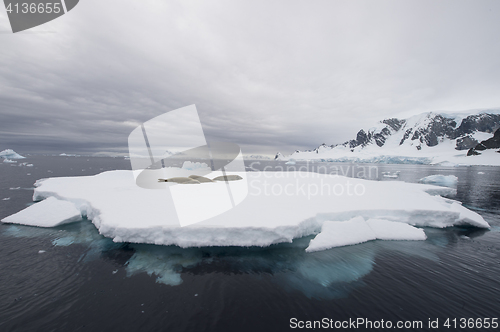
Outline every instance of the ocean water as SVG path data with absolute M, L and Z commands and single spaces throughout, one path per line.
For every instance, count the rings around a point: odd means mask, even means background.
M 427 241 L 377 241 L 312 253 L 304 251 L 312 237 L 297 239 L 293 242 L 262 248 L 220 247 L 183 249 L 178 247 L 123 243 L 115 243 L 101 236 L 89 220 L 50 229 L 0 224 L 0 331 L 292 331 L 290 320 L 307 321 L 330 319 L 337 321 L 363 319 L 373 321 L 422 321 L 422 328 L 412 330 L 436 330 L 428 326 L 429 320 L 439 322 L 439 330 L 460 330 L 442 327 L 446 319 L 500 318 L 500 167 L 445 167 L 421 165 L 374 165 L 331 163 L 299 163 L 292 165 L 269 161 L 249 162 L 246 170 L 289 170 L 298 169 L 321 172 L 336 172 L 342 175 L 367 178 L 377 181 L 399 181 L 416 182 L 422 177 L 434 174 L 457 175 L 458 182 L 456 199 L 483 216 L 492 226 L 491 230 L 458 227 L 443 229 L 426 228 Z M 93 157 L 30 156 L 16 164 L 0 164 L 0 219 L 32 204 L 33 184 L 37 179 L 49 177 L 93 175 L 108 170 L 131 168 L 129 161 L 122 158 Z M 23 162 L 32 163 L 33 167 L 19 166 Z M 397 178 L 383 176 L 398 173 Z M 479 330 L 476 325 L 465 330 Z M 371 330 L 363 325 L 358 330 Z

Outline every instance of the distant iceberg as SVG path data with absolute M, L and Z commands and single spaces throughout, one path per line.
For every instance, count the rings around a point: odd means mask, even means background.
M 244 155 L 244 159 L 247 160 L 271 160 L 274 158 L 268 157 L 270 156 L 258 155 Z
M 60 202 L 37 203 L 21 212 L 23 222 L 13 216 L 5 218 L 3 222 L 19 223 L 47 227 L 77 218 L 75 211 L 91 220 L 101 234 L 118 242 L 147 243 L 163 245 L 177 245 L 182 247 L 221 246 L 266 246 L 316 234 L 320 234 L 311 243 L 310 252 L 325 235 L 320 235 L 325 231 L 330 232 L 332 228 L 342 230 L 336 222 L 347 222 L 353 218 L 362 217 L 375 233 L 355 241 L 349 239 L 346 244 L 370 240 L 374 237 L 378 239 L 415 239 L 414 235 L 423 240 L 423 231 L 412 229 L 418 227 L 449 227 L 457 224 L 489 229 L 489 224 L 477 213 L 469 210 L 456 201 L 431 194 L 452 194 L 455 189 L 423 184 L 406 183 L 397 181 L 383 182 L 304 172 L 259 172 L 237 173 L 249 182 L 249 195 L 236 207 L 204 221 L 184 227 L 180 226 L 173 202 L 168 190 L 147 190 L 136 185 L 132 171 L 119 170 L 106 172 L 93 176 L 49 178 L 37 181 L 33 200 L 52 198 L 74 206 L 76 210 L 68 209 L 65 215 L 54 217 L 52 222 L 39 220 L 50 217 L 54 210 L 53 203 L 59 206 Z M 217 182 L 194 185 L 185 185 L 166 182 L 166 186 L 177 186 L 183 190 L 203 191 L 206 195 L 203 202 L 186 202 L 193 210 L 208 209 L 219 202 L 219 196 L 213 190 L 227 188 L 227 182 Z M 325 248 L 339 244 L 320 245 Z M 37 208 L 36 213 L 26 211 Z M 349 238 L 347 233 L 340 236 Z M 393 223 L 407 224 L 403 226 Z
M 397 171 L 392 173 L 390 172 L 382 172 L 383 177 L 388 178 L 395 178 L 393 179 L 399 178 L 399 173 L 401 172 Z
M 420 183 L 429 184 L 433 184 L 439 186 L 449 187 L 452 188 L 456 188 L 458 182 L 458 178 L 454 175 L 447 175 L 449 176 L 441 175 L 430 175 L 419 180 Z
M 196 170 L 205 170 L 209 172 L 211 171 L 210 166 L 209 168 L 208 164 L 201 162 L 197 162 L 185 161 L 182 166 L 182 169 L 187 170 L 193 171 Z
M 22 156 L 11 149 L 7 149 L 0 152 L 0 157 L 1 157 L 5 159 L 22 159 L 26 157 Z

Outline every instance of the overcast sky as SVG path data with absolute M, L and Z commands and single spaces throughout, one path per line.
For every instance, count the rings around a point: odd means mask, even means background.
M 437 110 L 452 111 L 500 106 L 500 1 L 378 1 L 238 1 L 82 0 L 71 12 L 51 22 L 24 32 L 12 34 L 4 6 L 0 11 L 0 150 L 11 148 L 24 152 L 127 153 L 127 136 L 139 124 L 168 111 L 195 103 L 208 139 L 234 142 L 240 145 L 244 153 L 274 154 L 278 151 L 288 154 L 297 149 L 311 149 L 322 143 L 335 144 L 353 138 L 359 129 L 368 128 L 383 118 Z

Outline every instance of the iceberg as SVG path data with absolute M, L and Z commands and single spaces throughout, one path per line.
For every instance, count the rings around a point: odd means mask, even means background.
M 24 159 L 25 157 L 15 152 L 15 151 L 11 149 L 7 149 L 0 152 L 0 157 L 1 157 L 7 160 L 10 159 Z
M 2 161 L 5 163 L 17 163 L 17 161 L 11 160 L 6 158 Z
M 388 178 L 399 178 L 399 173 L 401 172 L 397 171 L 393 173 L 389 172 L 382 172 L 383 177 Z
M 272 160 L 274 159 L 269 156 L 259 155 L 245 155 L 244 158 L 246 160 Z
M 425 240 L 426 236 L 423 230 L 407 224 L 380 219 L 368 219 L 366 222 L 363 217 L 356 217 L 348 221 L 338 222 L 340 221 L 327 221 L 323 223 L 321 233 L 311 240 L 310 244 L 306 250 L 308 252 L 319 251 L 341 246 L 352 245 L 378 239 L 383 240 Z
M 3 219 L 2 222 L 19 224 L 31 226 L 48 227 L 53 227 L 72 222 L 82 219 L 81 212 L 76 208 L 74 204 L 68 201 L 58 199 L 54 197 L 50 197 L 36 204 L 34 204 L 19 212 Z
M 458 182 L 458 178 L 454 175 L 448 175 L 448 176 L 437 174 L 439 175 L 431 175 L 420 179 L 419 181 L 420 183 L 429 184 L 433 184 L 439 186 L 449 187 L 452 188 L 456 188 Z
M 379 219 L 387 221 L 381 226 L 372 220 L 369 224 L 379 229 L 393 227 L 395 232 L 408 233 L 408 228 L 400 229 L 388 222 L 398 222 L 414 226 L 443 228 L 458 225 L 489 228 L 489 224 L 478 214 L 465 208 L 459 202 L 436 195 L 453 194 L 455 189 L 430 185 L 399 182 L 381 182 L 331 175 L 303 172 L 227 172 L 226 175 L 238 175 L 247 179 L 249 188 L 248 196 L 235 207 L 201 222 L 181 227 L 169 190 L 147 189 L 136 186 L 133 171 L 118 170 L 105 172 L 92 176 L 50 178 L 39 180 L 35 183 L 34 200 L 47 199 L 1 221 L 44 227 L 52 227 L 85 216 L 91 220 L 100 233 L 116 242 L 146 243 L 162 245 L 176 245 L 182 247 L 223 246 L 266 246 L 320 233 L 324 224 L 333 221 L 348 221 L 355 217 L 361 217 L 366 220 Z M 185 191 L 196 190 L 203 201 L 184 202 L 186 206 L 202 214 L 221 198 L 213 193 L 227 189 L 228 182 L 216 182 L 188 185 L 165 182 L 164 186 L 175 186 Z M 377 238 L 397 238 L 395 234 L 379 231 Z
M 208 164 L 201 162 L 197 162 L 185 161 L 184 163 L 183 161 L 182 169 L 185 170 L 191 170 L 189 171 L 199 170 L 209 172 L 211 171 L 210 166 L 209 168 Z

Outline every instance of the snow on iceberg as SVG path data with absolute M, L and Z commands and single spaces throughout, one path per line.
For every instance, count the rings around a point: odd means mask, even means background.
M 216 246 L 268 246 L 275 243 L 290 242 L 294 239 L 319 233 L 324 223 L 331 220 L 347 221 L 357 216 L 367 219 L 381 219 L 418 226 L 445 227 L 456 225 L 468 225 L 483 228 L 490 228 L 480 215 L 461 206 L 458 202 L 428 193 L 452 193 L 453 189 L 429 185 L 398 182 L 382 182 L 305 172 L 259 172 L 237 173 L 248 179 L 249 195 L 236 207 L 204 221 L 184 227 L 180 225 L 169 190 L 144 189 L 136 185 L 132 171 L 110 171 L 93 176 L 50 178 L 37 181 L 34 196 L 35 200 L 56 197 L 73 203 L 82 215 L 86 215 L 104 236 L 111 238 L 116 242 L 146 243 L 187 247 Z M 188 202 L 193 209 L 209 209 L 212 204 L 218 203 L 218 196 L 202 188 L 227 188 L 227 182 L 206 183 L 190 186 L 166 182 L 165 186 L 182 186 L 183 190 L 203 190 L 205 197 L 203 202 Z M 49 205 L 23 224 L 46 226 L 39 221 L 39 215 L 48 215 L 53 209 Z M 3 222 L 17 222 L 8 216 Z M 33 206 L 44 206 L 39 203 Z
M 11 149 L 7 149 L 0 152 L 0 157 L 1 157 L 5 159 L 23 159 L 26 158 L 22 156 L 17 153 Z
M 327 221 L 323 223 L 321 233 L 311 240 L 310 244 L 306 251 L 309 252 L 319 251 L 341 246 L 352 245 L 378 239 L 385 240 L 425 240 L 426 236 L 423 230 L 407 224 L 380 219 L 368 219 L 366 222 L 363 217 L 356 217 L 348 221 L 338 222 L 340 221 Z
M 81 219 L 81 212 L 77 209 L 73 203 L 55 198 L 56 197 L 50 197 L 36 204 L 34 204 L 23 210 L 17 213 L 2 219 L 2 222 L 7 223 L 12 223 L 32 226 L 47 227 L 53 227 L 72 222 L 77 221 Z
M 447 175 L 449 176 L 441 175 L 430 175 L 419 180 L 420 183 L 428 184 L 432 184 L 445 187 L 456 188 L 458 182 L 458 178 L 454 175 Z

